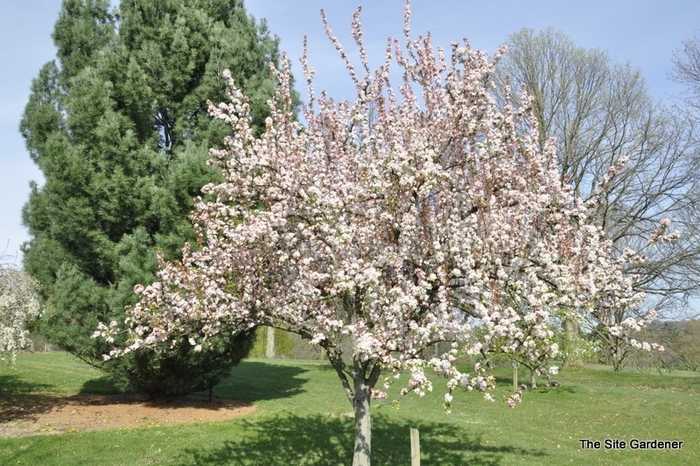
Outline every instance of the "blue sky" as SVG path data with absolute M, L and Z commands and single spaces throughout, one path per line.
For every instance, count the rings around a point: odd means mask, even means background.
M 491 0 L 471 1 L 449 0 L 413 0 L 412 30 L 415 35 L 431 32 L 435 44 L 447 46 L 451 41 L 468 37 L 473 48 L 492 52 L 505 41 L 508 35 L 526 26 L 537 30 L 550 26 L 567 34 L 581 47 L 605 49 L 616 62 L 629 62 L 642 70 L 652 96 L 669 101 L 683 90 L 668 79 L 674 50 L 700 30 L 700 2 L 693 0 Z M 7 253 L 16 254 L 28 235 L 21 223 L 21 209 L 27 198 L 30 179 L 41 183 L 42 177 L 29 158 L 17 129 L 29 92 L 29 86 L 43 64 L 55 57 L 55 50 L 50 36 L 61 5 L 61 0 L 0 0 L 0 253 L 8 244 Z M 349 37 L 349 25 L 353 12 L 363 0 L 247 0 L 247 11 L 257 18 L 266 18 L 270 31 L 280 37 L 282 50 L 286 50 L 293 62 L 296 77 L 302 77 L 298 64 L 303 36 L 309 36 L 310 63 L 317 70 L 315 85 L 317 92 L 324 88 L 335 98 L 351 98 L 351 83 L 337 54 L 324 35 L 319 10 L 325 8 L 331 27 L 349 51 L 354 45 Z M 363 7 L 365 39 L 371 60 L 381 60 L 388 35 L 400 37 L 404 0 L 369 0 Z

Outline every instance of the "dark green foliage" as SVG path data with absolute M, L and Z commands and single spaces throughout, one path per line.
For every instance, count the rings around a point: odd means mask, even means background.
M 117 384 L 148 395 L 157 398 L 167 397 L 173 395 L 207 390 L 216 385 L 230 374 L 232 366 L 231 361 L 238 362 L 248 354 L 255 341 L 254 334 L 241 334 L 231 340 L 218 339 L 213 347 L 207 348 L 206 352 L 193 352 L 187 339 L 183 338 L 175 350 L 167 352 L 154 363 L 150 353 L 141 351 L 136 353 L 131 364 L 125 365 L 123 373 L 119 374 Z
M 26 270 L 40 281 L 47 311 L 39 330 L 52 341 L 88 362 L 99 365 L 107 346 L 91 337 L 99 321 L 124 320 L 124 306 L 134 303 L 133 285 L 152 283 L 157 268 L 156 251 L 161 251 L 166 260 L 176 259 L 184 242 L 195 239 L 188 215 L 203 184 L 219 181 L 219 173 L 205 164 L 209 147 L 219 147 L 231 128 L 207 116 L 207 99 L 215 102 L 225 100 L 225 84 L 220 72 L 229 67 L 238 86 L 250 95 L 255 127 L 260 131 L 269 112 L 266 105 L 276 84 L 267 64 L 278 61 L 277 39 L 269 36 L 264 24 L 258 24 L 246 14 L 241 0 L 131 0 L 123 2 L 119 10 L 111 10 L 109 0 L 65 0 L 53 36 L 58 51 L 56 60 L 45 64 L 32 84 L 31 93 L 20 127 L 31 157 L 46 176 L 44 186 L 34 185 L 22 215 L 32 239 L 23 246 Z M 215 341 L 212 350 L 194 355 L 189 345 L 181 345 L 175 354 L 161 357 L 154 352 L 140 353 L 132 358 L 107 364 L 104 368 L 143 392 L 168 395 L 189 392 L 217 379 L 241 358 L 249 344 L 239 339 Z

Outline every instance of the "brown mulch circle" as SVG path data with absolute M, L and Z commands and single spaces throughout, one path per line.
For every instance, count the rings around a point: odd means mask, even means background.
M 191 397 L 153 401 L 138 395 L 106 395 L 84 394 L 73 395 L 42 393 L 6 393 L 0 393 L 0 438 L 10 438 L 33 435 L 58 434 L 68 432 L 87 431 L 120 428 L 124 429 L 219 421 L 245 415 L 254 411 L 255 407 L 246 403 L 226 399 L 214 398 L 210 405 L 208 397 Z

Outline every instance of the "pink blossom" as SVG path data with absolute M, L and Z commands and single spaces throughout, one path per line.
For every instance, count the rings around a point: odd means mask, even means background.
M 129 346 L 116 354 L 165 343 L 176 335 L 192 335 L 191 344 L 207 345 L 207 337 L 225 330 L 235 333 L 266 324 L 301 334 L 323 348 L 358 413 L 357 389 L 377 398 L 383 395 L 373 389 L 381 374 L 411 374 L 401 394 L 412 391 L 420 396 L 433 389 L 424 369 L 431 367 L 447 378 L 450 405 L 452 389 L 460 383 L 492 400 L 495 379 L 480 362 L 466 375 L 454 367 L 458 352 L 506 351 L 524 360 L 544 362 L 557 354 L 550 311 L 575 318 L 636 307 L 640 299 L 594 219 L 597 206 L 576 200 L 570 186 L 562 184 L 552 141 L 542 148 L 529 96 L 498 106 L 489 85 L 497 64 L 484 53 L 472 50 L 467 42 L 452 44 L 450 57 L 433 47 L 430 36 L 411 39 L 406 2 L 405 43 L 389 42 L 385 61 L 376 71 L 368 68 L 358 15 L 353 19 L 352 34 L 359 48 L 365 76 L 360 76 L 324 18 L 324 25 L 358 92 L 354 102 L 338 101 L 313 91 L 312 71 L 304 55 L 302 63 L 310 94 L 303 111 L 306 128 L 294 117 L 289 64 L 283 56 L 281 69 L 272 68 L 279 82 L 264 133 L 256 137 L 250 126 L 250 106 L 228 73 L 228 102 L 208 107 L 212 116 L 230 124 L 234 136 L 226 139 L 224 150 L 211 150 L 212 164 L 221 167 L 224 182 L 203 188 L 212 201 L 197 200 L 192 216 L 199 247 L 184 247 L 181 262 L 162 263 L 157 283 L 134 288 L 141 300 L 129 309 Z M 427 360 L 427 351 L 446 341 L 450 348 Z M 403 74 L 403 85 L 397 87 L 391 82 L 391 66 Z M 624 336 L 637 322 L 611 327 L 611 331 Z M 513 407 L 521 398 L 513 394 L 507 402 Z
M 521 395 L 520 393 L 516 393 L 511 395 L 510 395 L 507 402 L 509 406 L 509 407 L 514 408 L 517 403 L 521 403 L 522 401 Z

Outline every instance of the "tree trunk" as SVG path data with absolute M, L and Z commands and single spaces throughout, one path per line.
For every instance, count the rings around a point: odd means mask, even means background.
M 575 318 L 567 317 L 563 320 L 564 340 L 564 352 L 566 356 L 563 365 L 565 367 L 579 367 L 583 363 L 579 360 L 579 356 L 574 353 L 574 349 L 575 343 L 579 336 L 579 326 Z
M 266 342 L 266 353 L 265 357 L 269 359 L 275 358 L 275 327 L 267 327 Z
M 608 352 L 613 368 L 614 372 L 621 372 L 623 368 L 624 362 L 626 355 L 626 350 L 622 341 L 616 340 L 610 345 L 608 345 Z
M 353 466 L 371 466 L 371 414 L 370 409 L 371 391 L 376 384 L 381 374 L 381 365 L 376 361 L 368 360 L 364 354 L 355 354 L 352 368 L 348 367 L 342 357 L 344 352 L 337 346 L 326 345 L 324 348 L 331 364 L 336 371 L 354 411 L 355 423 L 355 437 L 353 459 Z
M 357 377 L 354 382 L 354 396 L 353 400 L 355 419 L 355 440 L 353 462 L 353 466 L 370 466 L 371 458 L 371 435 L 370 388 L 363 377 Z
M 623 368 L 623 362 L 624 356 L 620 355 L 621 352 L 622 351 L 618 350 L 613 352 L 612 357 L 612 361 L 614 372 L 621 372 Z
M 530 370 L 530 381 L 531 389 L 536 389 L 537 387 L 537 385 L 536 370 L 532 368 Z

